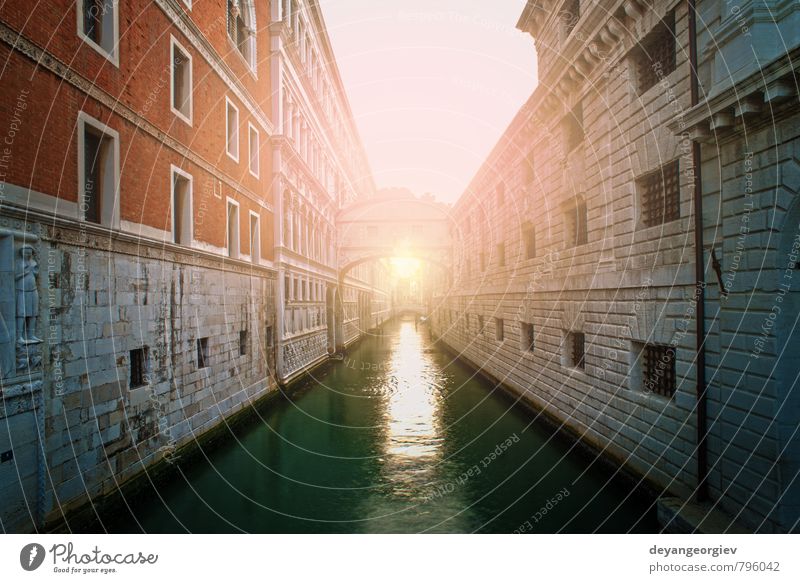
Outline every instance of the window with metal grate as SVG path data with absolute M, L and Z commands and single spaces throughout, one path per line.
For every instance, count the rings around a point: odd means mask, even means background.
M 643 372 L 643 387 L 645 391 L 668 397 L 672 397 L 676 389 L 676 379 L 675 364 L 676 356 L 674 347 L 664 345 L 646 344 L 641 353 Z
M 677 159 L 646 175 L 637 180 L 641 198 L 642 220 L 644 225 L 648 227 L 657 225 L 680 218 L 679 163 Z
M 674 11 L 670 11 L 639 43 L 635 51 L 635 57 L 636 73 L 638 81 L 638 90 L 640 94 L 645 92 L 676 69 L 675 21 Z

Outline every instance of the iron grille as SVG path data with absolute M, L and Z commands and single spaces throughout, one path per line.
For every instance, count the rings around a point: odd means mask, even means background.
M 645 392 L 652 392 L 669 398 L 675 393 L 676 387 L 675 358 L 675 349 L 669 346 L 646 344 L 643 350 L 644 388 Z
M 646 35 L 639 44 L 639 52 L 636 64 L 639 92 L 643 93 L 655 85 L 664 77 L 676 69 L 676 50 L 674 28 L 674 11 L 670 13 Z
M 584 333 L 572 333 L 572 361 L 574 366 L 585 370 L 585 337 Z
M 642 195 L 642 216 L 645 226 L 654 226 L 680 218 L 679 164 L 677 159 L 663 166 L 658 170 L 646 175 L 641 179 L 640 184 Z

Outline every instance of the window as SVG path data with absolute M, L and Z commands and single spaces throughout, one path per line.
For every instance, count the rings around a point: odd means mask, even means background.
M 190 54 L 172 36 L 171 41 L 171 111 L 181 119 L 190 124 L 192 120 L 192 60 Z
M 204 368 L 208 367 L 210 363 L 209 358 L 209 354 L 208 337 L 196 339 L 197 367 L 200 368 Z
M 82 112 L 78 116 L 78 127 L 79 135 L 78 146 L 79 154 L 78 158 L 79 192 L 81 197 L 79 207 L 83 220 L 111 227 L 118 227 L 119 218 L 118 192 L 119 172 L 119 152 L 118 133 Z
M 497 185 L 496 189 L 497 205 L 502 207 L 505 203 L 505 185 L 502 181 Z
M 505 267 L 505 243 L 498 243 L 497 246 L 498 263 L 499 267 Z
M 567 336 L 568 365 L 580 369 L 585 369 L 585 336 L 583 332 L 570 332 Z
M 534 337 L 534 328 L 532 323 L 522 323 L 521 324 L 521 351 L 533 352 L 535 344 Z
M 252 175 L 259 178 L 260 158 L 260 147 L 259 134 L 258 130 L 249 123 L 249 170 Z
M 266 326 L 265 337 L 266 346 L 269 348 L 273 347 L 274 343 L 274 338 L 273 327 L 270 325 Z
M 582 104 L 578 103 L 562 120 L 562 126 L 563 138 L 565 146 L 565 152 L 569 153 L 584 141 L 584 128 Z
M 261 259 L 261 248 L 260 225 L 260 217 L 258 214 L 251 211 L 250 214 L 250 252 L 253 263 L 259 263 Z
M 239 332 L 239 356 L 243 356 L 247 354 L 248 338 L 248 333 L 245 329 Z
M 641 390 L 647 393 L 653 393 L 670 398 L 676 392 L 676 373 L 675 368 L 676 352 L 674 347 L 666 345 L 652 344 L 638 344 L 638 358 L 641 370 Z
M 478 322 L 478 333 L 483 334 L 485 330 L 485 325 L 484 318 L 481 314 L 477 316 Z
M 77 13 L 78 35 L 94 49 L 108 59 L 114 64 L 118 66 L 118 8 L 117 4 L 118 0 L 79 0 Z
M 232 258 L 238 258 L 240 253 L 239 238 L 239 208 L 238 204 L 230 199 L 228 199 L 227 206 L 227 246 L 228 256 Z
M 192 182 L 191 174 L 190 175 L 172 165 L 172 224 L 173 242 L 180 245 L 190 246 L 193 238 Z
M 534 155 L 534 151 L 532 148 L 528 153 L 524 165 L 525 183 L 529 185 L 535 181 L 535 170 Z
M 676 69 L 676 48 L 674 28 L 674 11 L 670 11 L 639 43 L 633 50 L 633 60 L 636 72 L 638 93 L 644 93 L 655 85 L 663 78 Z
M 679 163 L 677 159 L 646 175 L 637 180 L 637 189 L 640 193 L 641 203 L 641 216 L 643 225 L 648 227 L 657 225 L 680 218 Z
M 504 320 L 500 318 L 495 318 L 495 324 L 496 340 L 501 343 L 504 339 Z
M 130 359 L 130 371 L 129 388 L 133 389 L 148 384 L 148 351 L 147 347 L 142 347 L 130 351 L 129 355 Z
M 249 67 L 253 68 L 254 41 L 252 32 L 255 27 L 249 25 L 250 16 L 249 5 L 245 5 L 245 0 L 227 0 L 227 27 L 228 35 L 239 53 L 243 58 Z
M 226 97 L 226 150 L 228 155 L 234 160 L 238 162 L 239 158 L 239 109 Z
M 570 204 L 567 208 L 565 216 L 565 229 L 567 246 L 571 247 L 585 244 L 588 242 L 587 211 L 587 206 L 585 201 L 582 196 L 577 196 Z
M 536 256 L 535 233 L 535 227 L 529 223 L 524 223 L 522 230 L 522 235 L 524 250 L 524 255 L 525 259 L 532 259 Z

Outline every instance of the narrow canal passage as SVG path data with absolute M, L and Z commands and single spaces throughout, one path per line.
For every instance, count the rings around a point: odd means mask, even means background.
M 617 532 L 657 530 L 650 502 L 632 494 L 630 484 L 614 478 L 614 473 L 551 433 L 549 429 L 531 422 L 535 415 L 432 345 L 427 327 L 416 328 L 413 321 L 397 321 L 386 325 L 383 335 L 364 339 L 347 357 L 263 409 L 261 419 L 235 432 L 230 440 L 183 467 L 178 476 L 130 503 L 130 515 L 103 522 L 109 530 L 132 532 L 504 532 Z

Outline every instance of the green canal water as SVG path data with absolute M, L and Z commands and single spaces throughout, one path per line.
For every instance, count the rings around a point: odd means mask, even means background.
M 541 423 L 532 412 L 430 343 L 428 328 L 406 320 L 387 324 L 382 335 L 365 338 L 345 357 L 265 406 L 256 420 L 234 431 L 222 444 L 204 451 L 167 480 L 125 502 L 127 506 L 103 517 L 102 529 L 119 532 L 404 533 L 437 532 L 652 532 L 657 530 L 652 502 L 632 492 L 631 484 Z

